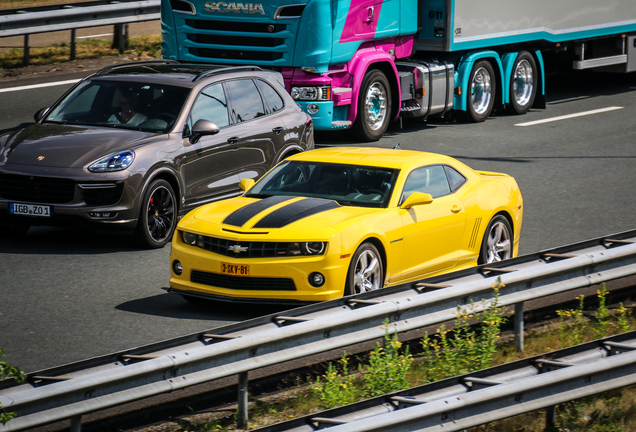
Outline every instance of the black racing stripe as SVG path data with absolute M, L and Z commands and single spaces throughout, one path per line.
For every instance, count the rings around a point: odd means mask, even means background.
M 308 198 L 287 205 L 267 215 L 254 226 L 254 228 L 279 228 L 309 216 L 339 207 L 338 203 L 334 201 L 310 198 Z
M 239 209 L 227 216 L 223 222 L 225 224 L 241 227 L 250 219 L 259 213 L 273 206 L 285 201 L 296 198 L 293 196 L 272 196 L 253 203 Z

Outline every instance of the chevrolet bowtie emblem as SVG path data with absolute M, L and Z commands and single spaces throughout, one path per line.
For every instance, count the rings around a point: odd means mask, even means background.
M 237 253 L 246 252 L 248 249 L 248 247 L 244 247 L 240 245 L 234 245 L 229 247 L 228 246 L 228 251 L 230 251 L 239 254 Z

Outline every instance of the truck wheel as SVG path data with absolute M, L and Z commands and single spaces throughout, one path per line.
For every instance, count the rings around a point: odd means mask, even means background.
M 510 113 L 515 114 L 524 114 L 529 111 L 534 102 L 537 90 L 536 79 L 536 64 L 532 55 L 526 51 L 521 51 L 518 55 L 514 65 L 510 81 L 510 103 L 507 108 Z
M 391 111 L 391 89 L 384 73 L 377 69 L 368 71 L 363 80 L 358 98 L 358 109 L 357 118 L 354 124 L 354 130 L 356 137 L 364 141 L 377 141 L 383 136 L 388 127 Z
M 485 60 L 481 60 L 474 64 L 470 75 L 468 88 L 467 103 L 467 110 L 465 116 L 466 120 L 473 122 L 483 122 L 492 112 L 494 104 L 496 92 L 496 84 L 494 70 L 489 61 Z
M 175 194 L 170 184 L 166 180 L 159 179 L 152 182 L 143 195 L 141 206 L 140 214 L 134 235 L 135 239 L 140 246 L 147 248 L 161 248 L 171 241 L 176 225 L 177 217 L 177 207 Z

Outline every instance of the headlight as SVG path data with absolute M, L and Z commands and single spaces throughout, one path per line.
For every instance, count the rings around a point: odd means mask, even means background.
M 134 159 L 135 155 L 133 151 L 129 150 L 125 150 L 105 157 L 95 162 L 88 167 L 89 171 L 94 172 L 108 172 L 124 170 L 130 166 Z
M 181 233 L 182 239 L 183 242 L 190 245 L 195 245 L 197 241 L 197 235 L 189 232 L 182 231 Z
M 295 242 L 289 244 L 287 255 L 297 256 L 300 255 L 320 255 L 324 253 L 326 246 L 326 242 Z
M 290 94 L 296 100 L 330 100 L 331 94 L 331 88 L 328 86 L 321 87 L 292 87 Z

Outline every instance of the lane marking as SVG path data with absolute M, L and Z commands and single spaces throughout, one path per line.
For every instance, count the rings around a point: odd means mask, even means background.
M 92 38 L 109 36 L 113 36 L 113 33 L 108 33 L 106 34 L 91 35 L 85 36 L 79 36 L 75 38 L 77 39 L 83 39 Z
M 2 89 L 0 89 L 0 93 L 27 90 L 48 87 L 63 85 L 74 84 L 81 80 L 79 79 L 69 80 L 63 81 L 53 82 L 37 84 L 24 86 L 13 87 Z
M 550 118 L 534 121 L 523 123 L 513 125 L 516 126 L 521 126 L 519 127 L 531 126 L 551 122 L 563 120 L 573 118 L 590 115 L 612 111 L 617 110 L 625 108 L 623 107 L 612 106 L 614 107 L 609 107 L 600 109 L 583 112 L 567 115 Z

